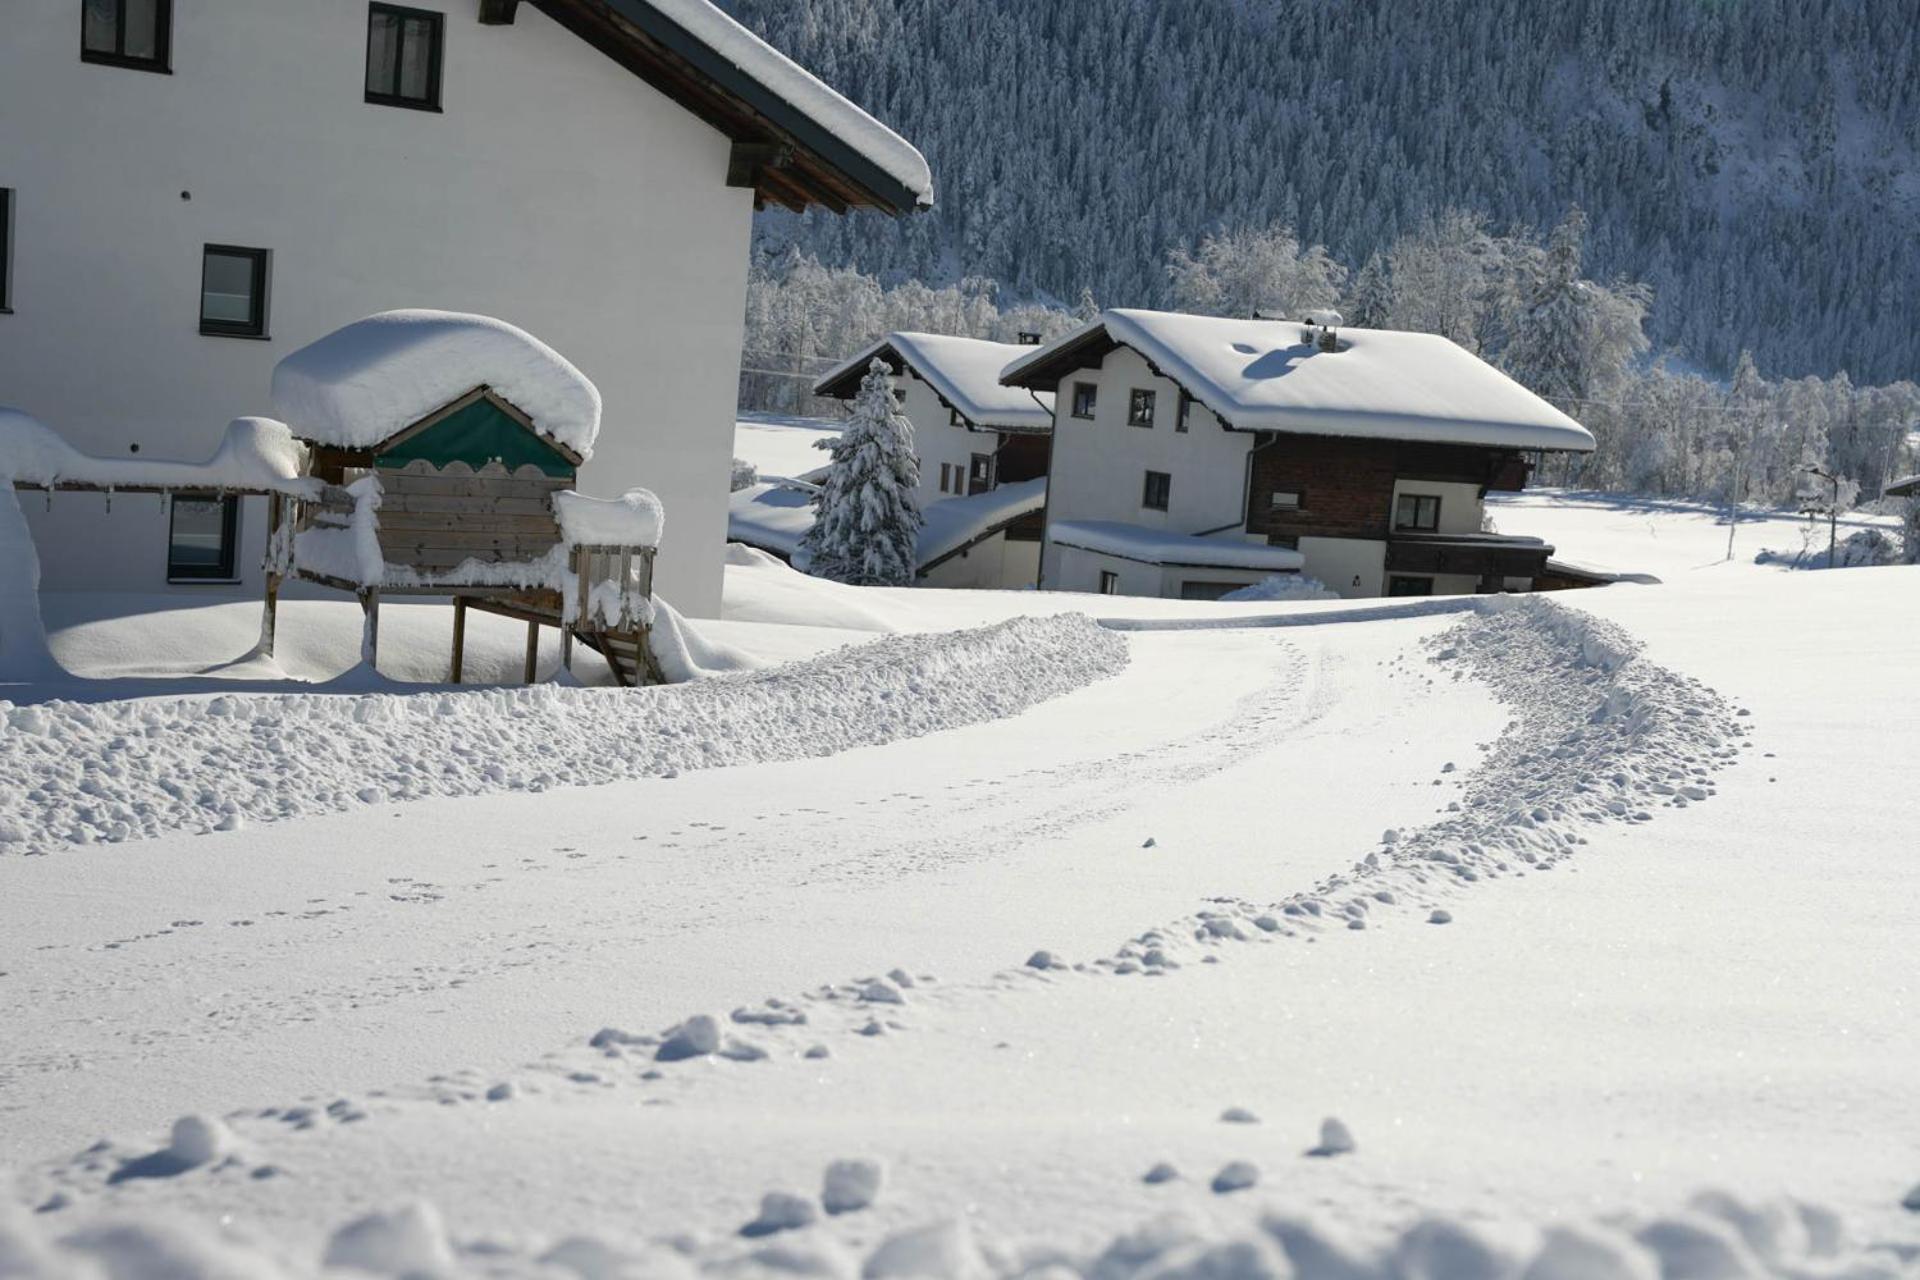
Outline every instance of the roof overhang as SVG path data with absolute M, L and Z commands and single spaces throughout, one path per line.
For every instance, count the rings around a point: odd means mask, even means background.
M 757 208 L 773 203 L 798 212 L 817 204 L 838 213 L 858 207 L 897 215 L 927 206 L 927 197 L 646 0 L 525 0 L 534 7 L 733 140 L 728 185 L 753 189 Z M 513 4 L 486 0 L 480 20 L 495 24 L 512 22 Z

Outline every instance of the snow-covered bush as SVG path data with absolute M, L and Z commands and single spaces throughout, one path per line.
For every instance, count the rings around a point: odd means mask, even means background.
M 1243 602 L 1332 600 L 1340 597 L 1318 580 L 1298 573 L 1273 574 L 1251 585 L 1223 595 L 1220 599 L 1224 601 Z
M 750 487 L 759 482 L 759 474 L 755 464 L 747 460 L 736 457 L 732 459 L 731 472 L 730 491 L 737 492 Z
M 818 441 L 816 446 L 830 450 L 833 461 L 813 502 L 816 519 L 799 544 L 812 574 L 855 585 L 912 585 L 917 567 L 916 544 L 923 520 L 914 493 L 919 477 L 912 427 L 892 397 L 890 369 L 877 358 L 864 378 L 846 429 L 838 436 Z

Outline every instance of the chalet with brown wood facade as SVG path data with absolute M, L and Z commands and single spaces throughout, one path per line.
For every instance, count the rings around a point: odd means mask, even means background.
M 1435 335 L 1333 328 L 1276 320 L 1238 320 L 1137 311 L 1111 311 L 1005 370 L 1006 385 L 1057 393 L 1041 584 L 1054 589 L 1211 599 L 1274 573 L 1304 573 L 1344 596 L 1419 595 L 1531 589 L 1554 549 L 1538 539 L 1486 530 L 1484 498 L 1489 491 L 1522 489 L 1538 453 L 1592 449 L 1586 430 L 1472 354 Z

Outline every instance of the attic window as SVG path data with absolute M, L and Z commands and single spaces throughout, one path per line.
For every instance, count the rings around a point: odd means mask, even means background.
M 1137 427 L 1152 428 L 1154 424 L 1156 394 L 1153 390 L 1130 389 L 1128 420 L 1129 425 Z
M 171 0 L 82 0 L 82 61 L 164 73 L 170 71 Z
M 1097 384 L 1077 382 L 1073 384 L 1071 412 L 1073 418 L 1091 420 L 1095 417 L 1095 409 L 1097 401 Z
M 372 3 L 369 7 L 365 99 L 369 103 L 430 111 L 440 111 L 443 14 L 382 3 Z
M 1300 491 L 1274 491 L 1270 496 L 1270 509 L 1274 511 L 1298 511 L 1304 508 L 1304 494 Z

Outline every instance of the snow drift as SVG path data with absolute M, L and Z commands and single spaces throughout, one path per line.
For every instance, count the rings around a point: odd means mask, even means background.
M 90 704 L 56 701 L 20 707 L 0 700 L 0 851 L 41 852 L 61 846 L 208 830 L 410 799 L 605 783 L 711 767 L 821 756 L 1008 716 L 1121 671 L 1128 661 L 1128 642 L 1080 615 L 1060 615 L 938 635 L 892 636 L 785 667 L 642 691 L 535 687 L 390 695 L 235 695 Z M 712 646 L 674 645 L 675 661 L 691 669 L 724 667 L 730 656 Z

